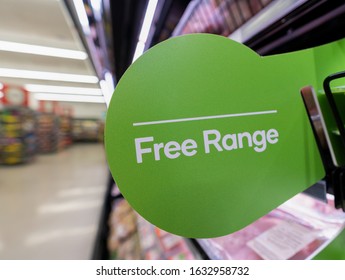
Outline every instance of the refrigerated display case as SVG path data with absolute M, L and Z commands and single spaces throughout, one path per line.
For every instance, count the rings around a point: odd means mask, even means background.
M 191 1 L 170 36 L 174 36 L 197 32 L 214 33 L 229 37 L 239 41 L 250 47 L 261 55 L 268 55 L 298 50 L 319 45 L 337 40 L 345 37 L 344 24 L 345 4 L 335 1 L 310 1 L 302 0 L 280 1 L 221 1 L 204 0 L 200 1 Z M 218 238 L 191 240 L 203 258 L 220 259 L 309 259 L 322 256 L 322 251 L 326 252 L 332 241 L 338 234 L 335 244 L 343 244 L 344 238 L 343 230 L 345 221 L 343 212 L 334 208 L 334 196 L 325 193 L 325 181 L 320 181 L 318 185 L 298 195 L 249 226 L 231 235 Z M 157 28 L 153 35 L 153 44 L 160 42 L 157 38 L 166 39 L 166 33 L 161 37 L 164 28 Z M 157 18 L 157 27 L 168 26 L 167 21 L 174 22 L 166 12 L 163 19 Z M 151 244 L 153 238 L 148 238 L 147 244 Z M 340 258 L 338 253 L 338 257 L 326 255 L 330 258 Z M 160 255 L 154 250 L 152 255 Z M 233 14 L 236 9 L 238 14 Z M 104 214 L 103 219 L 108 219 Z
M 123 198 L 115 184 L 112 189 L 113 205 L 108 223 L 110 229 L 107 241 L 110 259 L 202 259 L 225 260 L 296 260 L 313 259 L 316 255 L 318 259 L 333 255 L 332 259 L 339 259 L 342 251 L 334 245 L 327 250 L 330 243 L 341 244 L 345 243 L 342 238 L 345 226 L 345 212 L 334 208 L 334 197 L 329 194 L 323 200 L 322 195 L 318 198 L 305 193 L 299 194 L 261 218 L 239 231 L 222 237 L 202 239 L 187 239 L 167 232 L 156 227 L 137 214 Z M 325 248 L 328 253 L 321 254 Z

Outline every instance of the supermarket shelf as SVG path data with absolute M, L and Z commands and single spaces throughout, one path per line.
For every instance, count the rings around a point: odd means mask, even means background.
M 0 110 L 0 164 L 4 164 L 8 165 L 24 163 L 30 161 L 34 156 L 36 152 L 36 133 L 35 128 L 36 116 L 35 112 L 27 108 L 19 106 L 8 106 Z
M 102 140 L 103 136 L 104 125 L 100 120 L 96 119 L 89 119 L 85 118 L 83 119 L 75 118 L 72 122 L 72 135 L 73 141 L 78 142 L 97 142 Z

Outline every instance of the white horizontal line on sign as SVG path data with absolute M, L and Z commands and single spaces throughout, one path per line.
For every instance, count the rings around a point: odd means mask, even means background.
M 195 121 L 213 119 L 229 118 L 234 117 L 251 116 L 255 115 L 274 114 L 278 112 L 277 110 L 271 110 L 267 111 L 251 112 L 232 114 L 221 115 L 211 116 L 207 116 L 190 118 L 186 118 L 167 120 L 145 122 L 133 123 L 133 126 L 139 126 L 152 125 L 170 123 L 184 122 L 191 121 Z

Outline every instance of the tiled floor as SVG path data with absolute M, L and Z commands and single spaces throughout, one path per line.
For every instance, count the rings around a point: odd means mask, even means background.
M 105 191 L 108 172 L 103 146 L 99 144 L 77 144 L 57 154 L 37 156 L 34 162 L 24 165 L 9 167 L 0 166 L 0 259 L 87 259 L 91 257 Z

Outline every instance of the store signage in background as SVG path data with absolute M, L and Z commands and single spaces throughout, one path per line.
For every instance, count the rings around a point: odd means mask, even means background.
M 205 34 L 193 34 L 170 39 L 150 49 L 129 68 L 117 86 L 107 114 L 105 137 L 107 158 L 112 174 L 122 193 L 135 210 L 150 222 L 167 231 L 187 237 L 204 238 L 226 235 L 243 228 L 324 177 L 323 168 L 300 94 L 300 90 L 303 86 L 316 83 L 313 50 L 308 50 L 276 56 L 261 57 L 245 46 L 220 36 Z
M 6 105 L 22 106 L 27 107 L 28 105 L 28 92 L 23 88 L 19 86 L 13 86 L 4 84 L 2 90 L 3 95 L 2 100 L 2 102 Z

